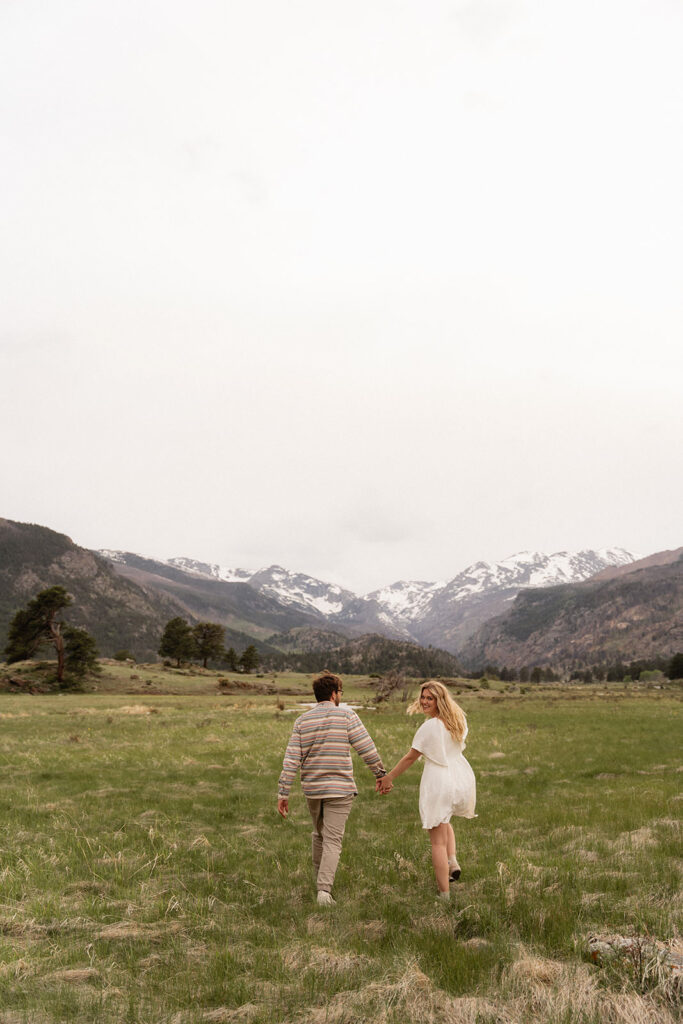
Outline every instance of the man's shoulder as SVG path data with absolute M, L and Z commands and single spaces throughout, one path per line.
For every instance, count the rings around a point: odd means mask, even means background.
M 333 721 L 360 721 L 355 711 L 349 705 L 335 705 L 327 701 L 318 703 L 299 716 L 296 720 L 295 724 L 299 723 L 303 724 L 317 720 L 326 719 Z
M 334 710 L 336 710 L 336 708 L 328 702 L 319 702 L 309 708 L 296 719 L 297 722 L 301 722 L 314 719 L 324 718 Z
M 340 706 L 339 710 L 343 710 L 346 714 L 346 716 L 349 721 L 362 724 L 361 720 L 358 714 L 352 707 L 348 705 L 343 705 L 345 706 Z

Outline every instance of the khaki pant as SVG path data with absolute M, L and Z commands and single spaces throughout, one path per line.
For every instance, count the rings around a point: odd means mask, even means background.
M 343 797 L 329 798 L 306 798 L 313 824 L 312 841 L 312 856 L 314 871 L 317 876 L 317 890 L 331 891 L 340 856 L 345 827 L 354 799 L 353 795 Z

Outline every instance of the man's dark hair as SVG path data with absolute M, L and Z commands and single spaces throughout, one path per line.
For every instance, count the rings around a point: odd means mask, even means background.
M 315 697 L 318 702 L 330 700 L 333 694 L 342 688 L 342 680 L 337 676 L 328 671 L 324 671 L 317 676 L 313 682 L 313 689 Z

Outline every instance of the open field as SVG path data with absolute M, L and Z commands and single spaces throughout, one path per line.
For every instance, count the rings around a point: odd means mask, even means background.
M 108 666 L 97 693 L 33 696 L 0 694 L 0 761 L 3 779 L 0 822 L 0 1024 L 55 1022 L 314 1024 L 382 1021 L 388 1024 L 486 1024 L 527 1021 L 548 1024 L 669 1024 L 676 1019 L 676 988 L 670 968 L 632 954 L 601 966 L 589 962 L 584 945 L 591 934 L 649 937 L 672 945 L 680 927 L 681 690 L 613 687 L 464 690 L 459 698 L 471 723 L 467 754 L 478 776 L 478 820 L 455 823 L 463 874 L 449 905 L 437 905 L 427 840 L 417 821 L 418 766 L 401 778 L 390 797 L 375 796 L 370 774 L 356 758 L 359 799 L 349 822 L 332 910 L 317 909 L 308 857 L 310 828 L 299 789 L 294 790 L 290 820 L 282 821 L 275 811 L 276 782 L 294 715 L 311 689 L 306 677 L 278 676 L 275 686 L 292 694 L 216 693 L 217 673 L 149 675 L 136 666 Z M 360 712 L 389 767 L 407 748 L 421 718 L 407 718 L 401 701 Z M 363 681 L 345 680 L 345 699 L 367 705 L 372 692 Z

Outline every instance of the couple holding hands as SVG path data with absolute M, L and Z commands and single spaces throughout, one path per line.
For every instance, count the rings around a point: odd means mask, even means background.
M 431 679 L 422 685 L 419 696 L 407 709 L 409 714 L 424 713 L 427 719 L 416 732 L 409 750 L 390 772 L 386 772 L 372 739 L 354 710 L 341 702 L 342 682 L 337 676 L 325 671 L 314 680 L 313 687 L 317 705 L 296 719 L 287 747 L 278 786 L 278 811 L 285 818 L 289 810 L 289 792 L 297 772 L 301 772 L 301 783 L 313 824 L 312 856 L 318 891 L 317 902 L 323 906 L 335 905 L 331 892 L 340 854 L 345 827 L 357 789 L 354 782 L 350 748 L 354 748 L 376 777 L 376 791 L 386 795 L 393 787 L 394 780 L 422 756 L 424 763 L 419 799 L 419 812 L 423 828 L 429 832 L 433 864 L 440 899 L 449 900 L 449 882 L 460 878 L 460 867 L 456 858 L 455 839 L 450 820 L 452 816 L 475 818 L 476 785 L 473 772 L 463 753 L 468 730 L 464 712 L 452 699 L 443 683 Z

